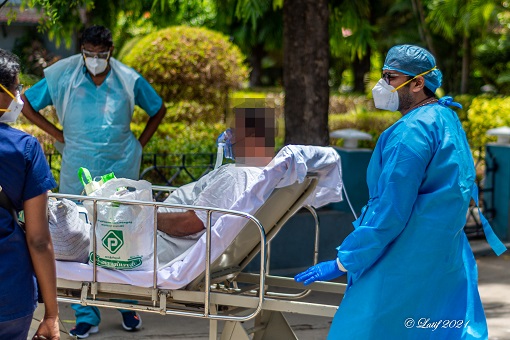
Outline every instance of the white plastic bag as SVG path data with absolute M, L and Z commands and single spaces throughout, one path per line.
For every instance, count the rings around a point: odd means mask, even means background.
M 154 209 L 150 206 L 120 204 L 116 202 L 97 202 L 97 220 L 92 222 L 96 224 L 95 232 L 97 250 L 96 261 L 98 266 L 114 269 L 125 270 L 153 270 L 154 261 Z M 88 196 L 93 197 L 117 198 L 131 200 L 152 201 L 151 183 L 142 180 L 138 181 L 122 178 L 115 178 L 108 181 Z M 90 200 L 83 203 L 87 209 L 89 217 L 93 219 L 93 204 Z M 93 247 L 92 236 L 93 228 L 91 228 L 91 236 L 89 262 L 93 263 Z
M 54 249 L 55 257 L 58 260 L 79 262 L 86 263 L 88 259 L 90 239 L 90 225 L 84 222 L 79 216 L 79 208 L 75 203 L 67 199 L 63 199 L 59 201 L 51 199 L 48 202 L 48 207 L 49 227 L 52 239 Z

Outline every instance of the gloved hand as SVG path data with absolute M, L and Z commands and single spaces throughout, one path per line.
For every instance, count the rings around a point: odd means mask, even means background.
M 304 285 L 307 285 L 316 281 L 328 281 L 339 277 L 345 274 L 346 272 L 339 270 L 336 259 L 334 260 L 319 263 L 316 265 L 309 268 L 305 271 L 296 275 L 294 278 L 296 282 L 303 282 L 304 280 Z

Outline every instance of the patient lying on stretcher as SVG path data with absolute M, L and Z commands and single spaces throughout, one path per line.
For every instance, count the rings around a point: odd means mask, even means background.
M 228 164 L 219 167 L 204 176 L 197 181 L 183 186 L 173 191 L 164 203 L 197 206 L 203 206 L 226 209 L 230 208 L 247 189 L 249 185 L 256 182 L 258 177 L 262 172 L 263 167 L 251 166 L 244 164 Z M 187 250 L 192 247 L 205 231 L 207 215 L 206 211 L 197 211 L 164 207 L 158 208 L 157 225 L 158 230 L 157 235 L 158 263 L 167 264 L 180 256 L 185 256 Z M 89 257 L 90 232 L 89 226 L 79 219 L 76 204 L 67 200 L 59 203 L 49 202 L 50 227 L 57 259 L 78 262 L 87 262 Z M 213 213 L 211 217 L 211 225 L 215 225 L 216 220 L 221 217 L 221 213 Z M 255 164 L 267 163 L 271 158 L 258 160 Z
M 262 167 L 244 166 L 229 164 L 214 170 L 195 182 L 182 186 L 171 194 L 165 201 L 166 203 L 219 208 L 228 208 L 247 190 L 247 186 L 255 182 L 262 171 Z M 206 211 L 195 211 L 160 207 L 158 211 L 157 222 L 158 233 L 157 238 L 158 254 L 158 260 L 160 264 L 168 263 L 186 252 L 204 233 L 207 216 Z M 212 214 L 211 225 L 214 225 L 220 214 Z

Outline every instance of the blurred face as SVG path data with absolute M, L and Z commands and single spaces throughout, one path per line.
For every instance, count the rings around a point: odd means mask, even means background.
M 255 109 L 239 109 L 236 113 L 235 142 L 233 146 L 236 164 L 250 166 L 266 166 L 274 158 L 275 154 L 274 147 L 274 115 L 269 115 L 266 120 L 266 109 L 261 108 Z

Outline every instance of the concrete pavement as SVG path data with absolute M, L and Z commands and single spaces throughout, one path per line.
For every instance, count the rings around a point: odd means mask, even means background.
M 471 244 L 477 260 L 479 271 L 479 290 L 487 318 L 490 340 L 510 340 L 510 253 L 506 253 L 498 257 L 494 255 L 484 240 L 472 240 Z M 121 316 L 118 311 L 110 309 L 101 309 L 102 319 L 99 333 L 90 336 L 90 339 L 103 339 L 107 340 L 128 339 L 172 339 L 177 340 L 208 339 L 208 320 L 170 316 L 164 316 L 148 313 L 141 313 L 143 324 L 141 331 L 131 333 L 123 330 L 121 324 Z M 331 322 L 330 318 L 308 316 L 292 314 L 285 314 L 287 319 L 300 340 L 312 340 L 325 339 Z M 63 331 L 67 331 L 74 326 L 74 313 L 69 304 L 60 303 L 60 312 Z M 340 296 L 329 294 L 318 294 L 314 296 L 314 300 L 330 302 L 332 298 L 340 301 Z M 251 323 L 247 322 L 244 328 L 249 328 Z M 62 339 L 72 339 L 63 335 Z M 218 328 L 222 329 L 221 322 Z M 510 247 L 509 242 L 506 247 Z
M 486 316 L 489 329 L 489 340 L 510 340 L 510 251 L 506 252 L 499 257 L 495 256 L 485 240 L 470 241 L 477 261 L 479 273 L 479 290 Z M 506 243 L 506 247 L 510 249 L 510 243 Z

